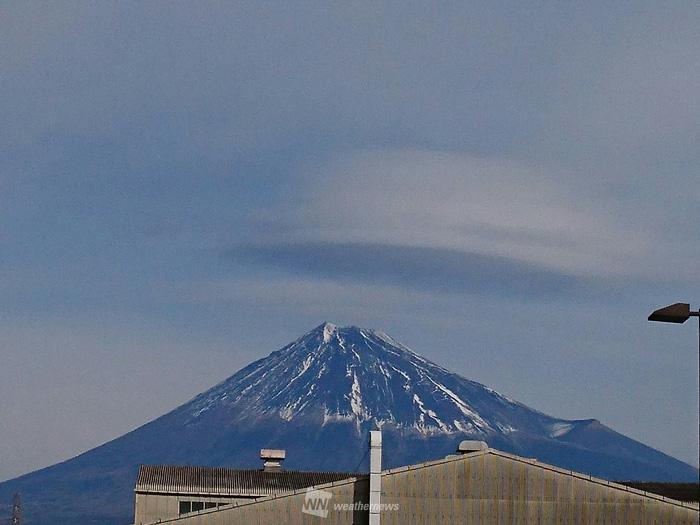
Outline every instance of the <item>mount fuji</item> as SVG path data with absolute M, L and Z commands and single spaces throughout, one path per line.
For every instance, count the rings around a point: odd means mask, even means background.
M 596 420 L 565 420 L 546 415 L 427 360 L 381 331 L 323 323 L 292 343 L 251 364 L 224 381 L 167 414 L 127 434 L 72 459 L 0 484 L 0 501 L 8 501 L 17 490 L 23 494 L 27 524 L 95 523 L 124 525 L 132 518 L 134 480 L 140 463 L 212 465 L 251 468 L 259 467 L 258 452 L 262 447 L 284 448 L 287 452 L 286 468 L 304 470 L 362 471 L 367 468 L 368 430 L 383 429 L 385 469 L 437 458 L 454 452 L 460 439 L 480 439 L 495 448 L 603 478 L 625 480 L 698 481 L 698 469 L 615 432 Z

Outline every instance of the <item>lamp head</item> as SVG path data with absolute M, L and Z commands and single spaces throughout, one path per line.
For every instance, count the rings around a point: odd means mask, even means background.
M 665 307 L 654 311 L 648 318 L 649 321 L 653 321 L 673 323 L 683 323 L 688 320 L 691 314 L 690 311 L 690 305 L 687 303 L 677 303 Z

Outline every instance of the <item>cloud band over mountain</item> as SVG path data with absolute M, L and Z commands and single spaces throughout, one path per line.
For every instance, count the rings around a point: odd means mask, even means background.
M 222 255 L 228 260 L 238 263 L 275 268 L 294 274 L 362 283 L 388 284 L 437 292 L 470 293 L 486 293 L 506 296 L 513 295 L 524 297 L 553 297 L 582 292 L 590 283 L 584 278 L 509 258 L 441 248 L 403 246 L 375 243 L 347 242 L 299 242 L 282 244 L 241 244 L 225 250 Z

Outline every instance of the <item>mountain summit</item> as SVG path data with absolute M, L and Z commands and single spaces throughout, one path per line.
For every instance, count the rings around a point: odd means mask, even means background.
M 367 432 L 378 427 L 384 431 L 384 468 L 388 468 L 436 458 L 452 453 L 460 440 L 470 438 L 485 440 L 491 447 L 608 479 L 697 481 L 699 470 L 611 430 L 596 420 L 567 420 L 550 417 L 427 360 L 381 331 L 323 323 L 287 346 L 251 364 L 224 381 L 167 414 L 123 436 L 68 461 L 0 484 L 0 501 L 18 490 L 24 494 L 28 523 L 128 523 L 133 504 L 133 485 L 139 463 L 216 465 L 238 467 L 258 467 L 258 451 L 265 447 L 287 449 L 286 468 L 313 470 L 355 471 L 367 468 Z
M 227 413 L 227 420 L 254 421 L 262 417 L 277 417 L 288 422 L 298 419 L 317 421 L 321 427 L 337 422 L 352 423 L 358 433 L 374 428 L 389 426 L 402 432 L 426 436 L 468 434 L 485 438 L 495 433 L 505 435 L 520 431 L 559 437 L 576 427 L 576 422 L 555 419 L 534 411 L 480 384 L 465 379 L 423 358 L 383 332 L 351 326 L 342 328 L 325 322 L 291 344 L 254 363 L 189 403 L 189 423 L 211 411 Z

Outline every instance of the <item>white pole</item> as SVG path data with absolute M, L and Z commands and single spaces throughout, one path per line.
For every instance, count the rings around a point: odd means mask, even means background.
M 381 488 L 382 438 L 381 431 L 370 431 L 370 474 L 369 497 L 369 525 L 380 525 L 380 508 Z

